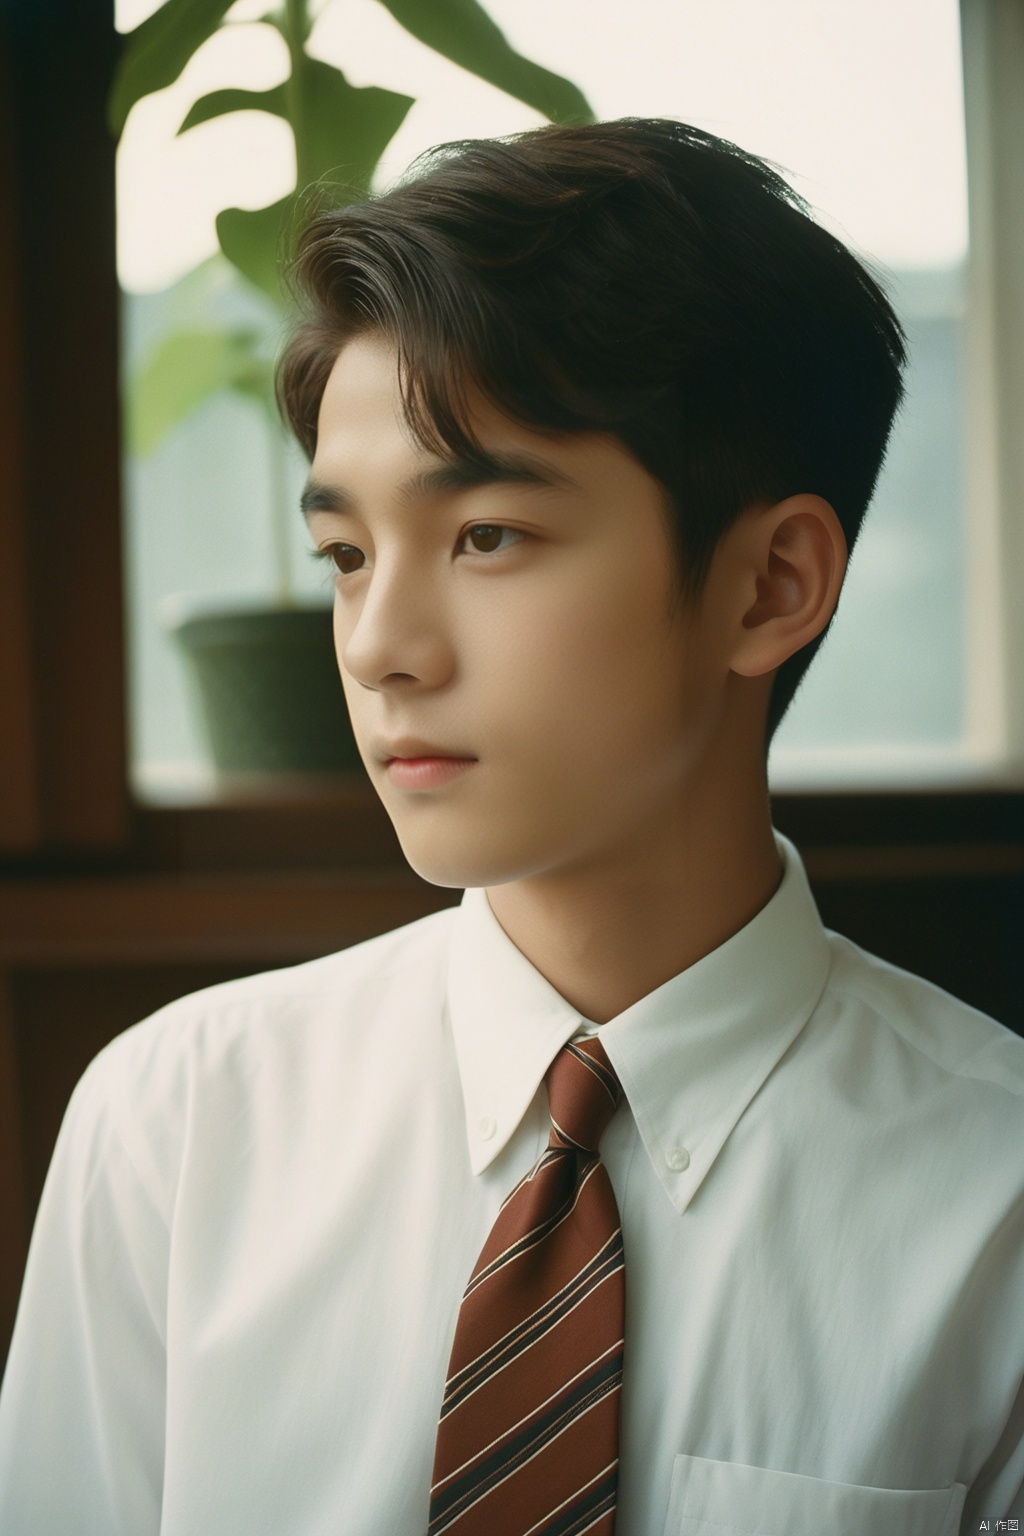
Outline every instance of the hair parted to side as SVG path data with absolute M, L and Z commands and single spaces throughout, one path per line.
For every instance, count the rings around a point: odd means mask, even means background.
M 595 124 L 545 127 L 501 139 L 457 141 L 426 152 L 392 190 L 363 202 L 314 214 L 300 235 L 291 273 L 301 317 L 278 366 L 281 409 L 310 458 L 315 450 L 319 403 L 339 349 L 359 332 L 378 329 L 399 347 L 406 414 L 417 439 L 432 449 L 470 458 L 477 452 L 466 401 L 476 388 L 517 421 L 541 430 L 611 432 L 665 488 L 676 536 L 683 593 L 699 594 L 718 540 L 745 508 L 805 491 L 832 504 L 852 548 L 873 490 L 902 391 L 904 333 L 883 291 L 846 246 L 810 218 L 805 203 L 769 165 L 732 144 L 674 120 L 628 118 Z M 770 739 L 821 639 L 789 658 L 776 675 L 768 717 Z

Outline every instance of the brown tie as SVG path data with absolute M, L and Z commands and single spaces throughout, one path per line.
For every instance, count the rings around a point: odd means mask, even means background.
M 618 1080 L 598 1039 L 590 1038 L 564 1046 L 546 1074 L 552 1123 L 548 1148 L 503 1204 L 467 1286 L 460 1308 L 438 1429 L 431 1494 L 429 1536 L 451 1531 L 459 1536 L 612 1536 L 615 1518 L 624 1319 L 623 1240 L 614 1193 L 596 1149 L 622 1094 Z

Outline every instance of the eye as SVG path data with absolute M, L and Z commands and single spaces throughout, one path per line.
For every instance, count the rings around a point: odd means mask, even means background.
M 337 573 L 345 575 L 350 574 L 361 568 L 365 561 L 365 557 L 362 551 L 356 547 L 342 543 L 333 543 L 318 552 L 321 557 L 332 565 Z
M 468 546 L 472 552 L 483 554 L 494 553 L 513 546 L 525 537 L 520 531 L 499 525 L 481 524 L 468 528 L 460 541 L 460 546 Z

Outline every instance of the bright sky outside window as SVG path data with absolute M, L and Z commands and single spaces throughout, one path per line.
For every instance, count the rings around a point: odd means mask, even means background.
M 628 6 L 594 6 L 591 0 L 490 0 L 487 9 L 517 48 L 577 81 L 601 118 L 631 114 L 678 116 L 777 161 L 832 227 L 876 259 L 893 268 L 944 268 L 962 263 L 967 247 L 967 204 L 956 0 L 785 0 L 767 6 L 763 0 L 635 0 Z M 163 287 L 216 248 L 211 212 L 225 193 L 243 206 L 263 206 L 288 189 L 295 175 L 288 128 L 260 113 L 219 120 L 175 141 L 174 133 L 192 99 L 227 83 L 262 90 L 285 78 L 287 64 L 283 43 L 271 27 L 242 21 L 265 10 L 264 0 L 241 0 L 230 11 L 231 32 L 214 36 L 174 87 L 138 105 L 121 151 L 119 260 L 122 285 L 133 293 Z M 375 0 L 328 0 L 321 8 L 312 52 L 341 67 L 354 85 L 383 85 L 418 98 L 387 153 L 383 179 L 402 170 L 416 153 L 444 139 L 515 131 L 541 122 L 539 115 L 444 60 L 406 33 Z M 118 0 L 117 25 L 127 31 L 157 7 L 149 0 Z

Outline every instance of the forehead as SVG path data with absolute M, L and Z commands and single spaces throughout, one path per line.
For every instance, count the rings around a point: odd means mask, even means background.
M 414 447 L 414 440 L 404 421 L 401 396 L 397 349 L 380 336 L 372 334 L 354 338 L 343 346 L 335 360 L 325 386 L 319 410 L 316 458 L 320 458 L 322 450 L 330 450 L 338 438 L 358 438 L 369 425 L 379 431 L 389 426 L 396 429 Z
M 319 414 L 317 444 L 311 479 L 320 483 L 364 473 L 369 477 L 404 477 L 416 470 L 447 464 L 456 468 L 452 488 L 462 482 L 475 484 L 501 482 L 544 483 L 593 495 L 597 488 L 615 484 L 625 491 L 663 494 L 660 487 L 620 440 L 605 433 L 545 431 L 513 420 L 479 391 L 469 393 L 468 422 L 482 450 L 480 462 L 471 466 L 452 454 L 434 452 L 417 439 L 405 416 L 397 346 L 376 332 L 352 338 L 338 353 L 325 387 Z

